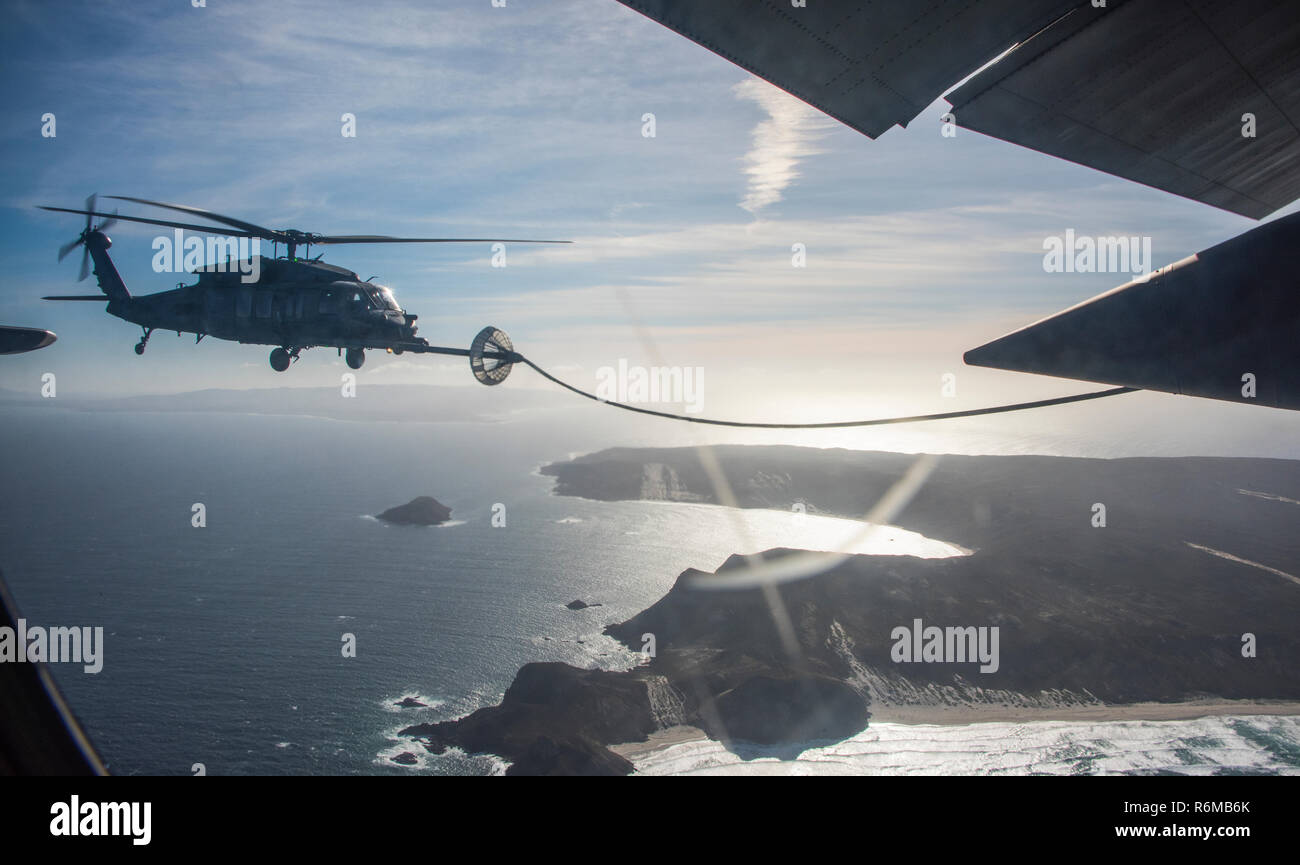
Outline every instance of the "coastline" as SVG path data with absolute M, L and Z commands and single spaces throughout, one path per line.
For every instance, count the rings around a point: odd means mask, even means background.
M 1300 702 L 1290 701 L 1207 699 L 1166 703 L 1158 702 L 1142 702 L 1130 704 L 1101 704 L 1080 706 L 1040 707 L 900 705 L 878 705 L 871 708 L 870 723 L 895 723 L 911 725 L 961 725 L 990 722 L 1035 722 L 1058 721 L 1068 722 L 1149 721 L 1191 720 L 1206 717 L 1241 715 L 1300 715 Z
M 869 724 L 884 723 L 912 726 L 961 726 L 984 723 L 1102 722 L 1144 721 L 1179 721 L 1213 717 L 1272 715 L 1300 715 L 1300 702 L 1288 701 L 1206 699 L 1170 703 L 1148 702 L 1126 704 L 1065 707 L 944 706 L 934 705 L 894 705 L 873 707 Z M 707 734 L 699 727 L 678 725 L 654 731 L 645 741 L 625 742 L 608 746 L 609 750 L 634 763 L 639 760 L 680 744 L 709 741 Z
M 1300 607 L 1294 584 L 1189 547 L 1188 539 L 1214 549 L 1249 549 L 1260 562 L 1294 571 L 1293 516 L 1266 500 L 1243 502 L 1243 486 L 1293 498 L 1300 462 L 1280 467 L 1257 460 L 1107 461 L 1042 457 L 947 458 L 894 524 L 972 552 L 939 558 L 858 552 L 781 585 L 776 602 L 745 578 L 760 561 L 780 570 L 810 539 L 729 557 L 712 572 L 686 568 L 665 595 L 629 619 L 605 626 L 603 633 L 633 653 L 649 645 L 649 661 L 625 671 L 581 669 L 553 660 L 523 665 L 499 702 L 457 720 L 413 725 L 400 731 L 436 754 L 450 748 L 496 754 L 511 762 L 508 774 L 672 774 L 735 771 L 883 773 L 1026 772 L 1300 771 L 1300 680 L 1290 660 L 1300 648 L 1292 626 Z M 785 511 L 795 503 L 827 517 L 864 513 L 905 474 L 910 463 L 892 454 L 736 447 L 720 449 L 742 507 Z M 555 479 L 555 493 L 602 501 L 660 501 L 714 508 L 709 473 L 684 449 L 612 449 L 540 470 Z M 989 669 L 973 666 L 984 647 L 899 658 L 896 631 L 923 632 L 922 618 L 932 626 L 992 634 Z M 1122 502 L 1124 518 L 1097 532 L 1084 507 L 1062 499 L 1063 489 L 1082 502 Z M 1233 518 L 1207 521 L 1201 517 L 1216 502 Z M 693 591 L 703 575 L 731 591 Z M 1256 657 L 1247 635 L 1266 641 L 1272 650 Z

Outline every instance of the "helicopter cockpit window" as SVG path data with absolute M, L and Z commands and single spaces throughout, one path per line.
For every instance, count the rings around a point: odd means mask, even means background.
M 335 292 L 327 289 L 321 292 L 318 310 L 320 314 L 336 314 L 338 311 L 338 299 Z
M 360 312 L 368 308 L 370 304 L 368 299 L 365 294 L 360 290 L 354 290 L 351 295 L 349 302 L 349 306 L 352 311 Z
M 379 288 L 371 291 L 372 302 L 377 308 L 391 310 L 399 310 L 399 307 L 394 298 L 390 290 L 386 288 Z

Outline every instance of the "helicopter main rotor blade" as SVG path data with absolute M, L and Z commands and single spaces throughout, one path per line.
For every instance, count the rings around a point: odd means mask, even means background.
M 263 237 L 257 233 L 242 231 L 234 231 L 218 226 L 208 226 L 165 220 L 161 220 L 84 210 L 46 206 L 37 206 L 48 211 L 84 214 L 91 216 L 105 217 L 110 220 L 120 220 L 162 226 L 181 228 L 203 233 L 237 237 Z
M 92 216 L 104 217 L 107 221 L 101 224 L 100 231 L 118 220 L 184 229 L 202 233 L 239 237 L 260 238 L 290 245 L 399 243 L 525 243 L 568 244 L 573 242 L 566 240 L 514 239 L 504 238 L 410 238 L 379 235 L 319 235 L 293 230 L 275 230 L 194 207 L 170 204 L 126 196 L 107 196 L 111 198 L 193 214 L 234 227 L 235 231 L 217 226 L 186 223 L 176 221 L 105 213 L 93 209 L 93 199 L 89 199 L 86 209 L 79 209 L 39 206 L 49 211 L 85 214 L 89 225 Z M 59 257 L 65 256 L 72 246 L 67 246 Z
M 567 244 L 573 242 L 565 240 L 536 240 L 493 238 L 406 238 L 372 235 L 354 235 L 352 236 L 316 236 L 311 239 L 311 245 L 324 244 L 396 243 L 485 243 L 489 242 Z
M 198 208 L 184 205 L 166 203 L 126 196 L 105 196 L 117 200 L 123 200 L 172 210 L 206 218 L 249 232 L 251 236 L 261 236 L 265 239 L 279 240 L 285 235 L 281 232 L 252 223 Z

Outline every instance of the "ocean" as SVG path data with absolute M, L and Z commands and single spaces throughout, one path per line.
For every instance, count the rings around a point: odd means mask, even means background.
M 389 423 L 221 413 L 75 411 L 41 406 L 8 408 L 0 440 L 0 565 L 25 617 L 31 625 L 104 627 L 103 671 L 87 675 L 78 664 L 52 665 L 56 678 L 114 774 L 211 774 L 495 774 L 505 767 L 493 757 L 430 754 L 395 733 L 408 724 L 454 718 L 498 701 L 519 667 L 531 661 L 560 661 L 584 667 L 628 668 L 637 657 L 599 632 L 658 601 L 686 567 L 713 570 L 731 554 L 781 546 L 833 549 L 861 525 L 827 517 L 653 502 L 597 502 L 554 496 L 539 466 L 612 444 L 603 433 L 521 416 L 498 423 Z M 781 766 L 795 770 L 924 771 L 1149 771 L 1156 768 L 1300 773 L 1300 730 L 1292 719 L 1260 716 L 1230 720 L 1133 722 L 1120 733 L 1107 724 L 1034 724 L 923 728 L 879 724 L 826 752 L 824 744 Z M 771 769 L 772 757 L 732 754 L 710 744 L 687 744 L 636 765 L 641 772 Z M 370 516 L 422 494 L 452 507 L 452 523 L 430 528 L 386 525 Z M 899 530 L 862 541 L 857 551 L 959 556 L 963 551 L 942 540 Z M 207 527 L 190 525 L 195 503 L 205 507 Z M 574 612 L 564 606 L 575 598 L 602 605 Z M 356 657 L 342 656 L 347 634 L 355 641 Z M 417 757 L 411 766 L 390 759 L 408 751 Z M 398 708 L 408 695 L 426 706 Z

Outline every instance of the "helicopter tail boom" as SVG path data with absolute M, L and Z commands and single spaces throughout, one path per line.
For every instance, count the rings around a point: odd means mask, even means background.
M 85 236 L 85 244 L 94 263 L 94 272 L 98 285 L 110 301 L 126 301 L 132 297 L 107 252 L 111 244 L 110 238 L 99 230 L 93 230 Z
M 103 232 L 117 221 L 116 215 L 96 213 L 95 206 L 97 196 L 93 194 L 86 199 L 84 210 L 74 210 L 66 208 L 41 207 L 48 210 L 84 214 L 86 218 L 85 228 L 78 236 L 60 248 L 57 258 L 61 261 L 78 246 L 83 247 L 82 259 L 78 281 L 82 281 L 89 275 L 90 261 L 94 261 L 97 283 L 109 301 L 129 301 L 131 296 L 107 253 L 112 244 L 110 238 Z M 105 218 L 98 226 L 94 226 L 92 218 L 97 215 Z M 84 297 L 59 296 L 46 299 L 88 299 Z

